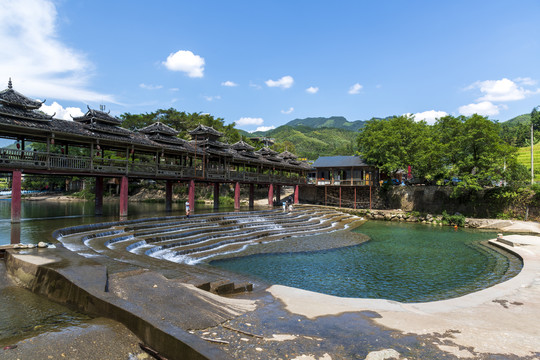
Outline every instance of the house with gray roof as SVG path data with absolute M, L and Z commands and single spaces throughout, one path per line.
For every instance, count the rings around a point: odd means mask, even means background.
M 308 182 L 312 184 L 323 186 L 329 185 L 334 186 L 366 186 L 378 184 L 379 178 L 379 172 L 376 167 L 368 164 L 359 156 L 327 156 L 320 157 L 312 164 L 313 170 L 308 177 Z

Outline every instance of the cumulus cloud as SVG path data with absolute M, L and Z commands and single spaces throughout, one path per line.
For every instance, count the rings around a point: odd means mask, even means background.
M 357 83 L 356 83 L 350 87 L 348 93 L 351 94 L 359 94 L 361 90 L 364 87 L 361 84 Z
M 250 131 L 253 132 L 261 131 L 264 132 L 270 130 L 275 129 L 275 126 L 260 126 L 254 131 Z
M 104 94 L 89 89 L 89 80 L 94 67 L 82 52 L 72 48 L 61 42 L 56 31 L 58 14 L 53 1 L 45 0 L 2 0 L 0 4 L 0 56 L 0 78 L 7 82 L 8 78 L 12 77 L 15 89 L 30 96 L 89 102 L 97 101 L 116 102 L 112 95 Z
M 262 118 L 243 117 L 236 121 L 236 124 L 240 126 L 253 125 L 262 125 L 264 121 Z
M 523 86 L 529 86 L 533 85 L 534 80 L 527 78 L 518 78 L 516 82 L 506 78 L 499 80 L 492 80 L 478 81 L 470 85 L 467 89 L 479 89 L 483 96 L 482 96 L 476 100 L 480 102 L 504 102 L 521 100 L 530 95 L 539 92 L 539 88 L 534 90 L 524 88 Z
M 49 115 L 54 115 L 54 117 L 59 119 L 70 120 L 74 117 L 83 116 L 84 114 L 80 108 L 76 107 L 69 107 L 65 108 L 61 105 L 54 101 L 51 105 L 46 105 L 44 104 L 38 109 Z
M 437 119 L 444 117 L 448 115 L 449 114 L 443 111 L 442 111 L 428 110 L 430 111 L 426 111 L 418 113 L 413 114 L 414 117 L 416 121 L 420 121 L 424 120 L 427 123 L 431 125 L 435 123 Z
M 221 96 L 219 95 L 215 96 L 204 96 L 204 98 L 208 101 L 220 100 L 221 98 Z
M 489 101 L 482 101 L 484 102 L 470 104 L 459 107 L 459 113 L 462 115 L 469 116 L 475 114 L 487 116 L 493 116 L 499 114 L 500 110 L 507 107 L 503 105 L 496 105 Z
M 227 87 L 234 87 L 238 86 L 238 84 L 232 81 L 224 81 L 226 82 L 222 82 L 221 85 Z
M 294 81 L 293 77 L 287 75 L 277 80 L 268 80 L 264 83 L 269 87 L 279 87 L 285 89 L 289 88 L 293 85 Z
M 201 57 L 188 50 L 180 50 L 175 53 L 171 53 L 163 63 L 167 69 L 173 71 L 177 71 L 186 73 L 189 77 L 198 78 L 203 77 L 205 61 L 204 58 Z
M 151 90 L 155 90 L 163 88 L 163 86 L 161 85 L 154 85 L 141 83 L 139 86 L 140 87 L 144 89 Z
M 289 114 L 293 112 L 295 110 L 293 109 L 295 108 L 291 107 L 287 110 L 281 110 L 281 113 L 284 114 Z
M 307 92 L 311 94 L 314 94 L 318 92 L 320 88 L 316 87 L 310 86 L 312 87 L 307 88 L 306 91 Z

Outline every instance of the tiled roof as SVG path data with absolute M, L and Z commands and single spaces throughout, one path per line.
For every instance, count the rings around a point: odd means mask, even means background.
M 311 165 L 315 168 L 328 168 L 349 167 L 365 167 L 369 166 L 363 159 L 358 156 L 328 156 L 324 157 L 320 157 Z
M 39 101 L 31 99 L 14 90 L 12 86 L 11 78 L 8 83 L 8 88 L 0 92 L 0 103 L 19 108 L 31 110 L 39 109 L 43 103 Z
M 105 124 L 120 125 L 122 122 L 122 120 L 118 118 L 112 116 L 108 113 L 101 111 L 96 110 L 88 108 L 86 114 L 80 117 L 74 117 L 73 120 L 77 122 L 87 123 L 92 122 L 96 122 Z
M 176 130 L 171 127 L 164 124 L 158 121 L 139 130 L 138 131 L 142 133 L 148 134 L 152 134 L 156 133 L 166 135 L 175 136 L 179 134 L 180 132 Z

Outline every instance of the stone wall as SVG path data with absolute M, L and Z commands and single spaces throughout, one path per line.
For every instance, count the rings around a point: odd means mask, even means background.
M 371 208 L 384 210 L 395 209 L 400 209 L 404 211 L 413 211 L 432 214 L 440 214 L 444 211 L 450 214 L 460 213 L 468 217 L 485 218 L 495 218 L 504 213 L 514 218 L 533 220 L 540 220 L 540 206 L 528 206 L 517 203 L 509 203 L 497 200 L 493 193 L 497 191 L 496 188 L 456 197 L 451 196 L 454 189 L 453 187 L 433 186 L 394 186 L 386 189 L 379 187 L 373 187 L 371 193 Z M 356 209 L 370 209 L 370 191 L 369 187 L 341 187 L 341 203 L 340 205 L 339 187 L 335 186 L 318 186 L 309 185 L 300 187 L 300 201 L 308 203 L 349 208 L 354 208 L 354 189 L 356 188 Z

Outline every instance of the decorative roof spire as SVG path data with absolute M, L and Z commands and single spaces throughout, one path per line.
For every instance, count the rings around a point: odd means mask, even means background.
M 8 89 L 12 89 L 12 83 L 11 78 L 10 76 L 8 83 Z

